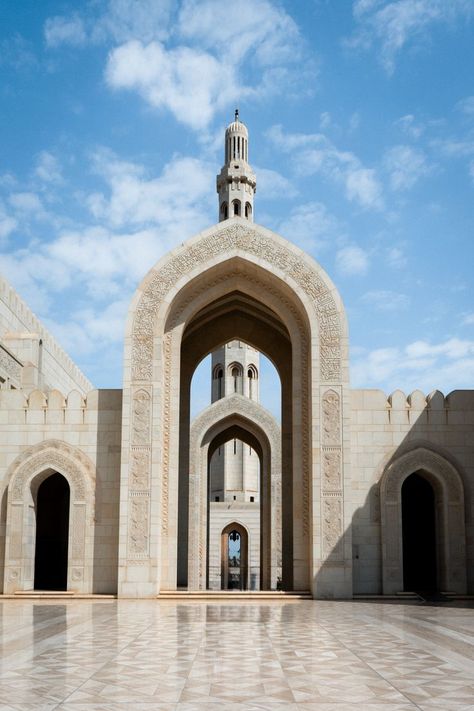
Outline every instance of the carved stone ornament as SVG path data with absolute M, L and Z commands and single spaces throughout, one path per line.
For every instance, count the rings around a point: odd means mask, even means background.
M 139 556 L 144 556 L 148 555 L 149 541 L 149 502 L 147 498 L 134 498 L 129 500 L 130 512 L 129 545 L 129 557 Z
M 323 500 L 323 551 L 326 556 L 339 553 L 342 542 L 343 525 L 342 518 L 342 501 L 338 498 L 327 498 Z
M 13 356 L 0 345 L 0 366 L 8 376 L 14 379 L 19 382 L 21 378 L 21 374 L 22 366 Z
M 132 413 L 132 443 L 138 445 L 144 445 L 149 444 L 150 440 L 151 426 L 150 418 L 151 414 L 151 398 L 149 392 L 143 389 L 139 389 L 133 396 Z
M 177 251 L 148 282 L 136 310 L 133 327 L 132 348 L 132 379 L 136 381 L 150 381 L 152 377 L 154 321 L 160 306 L 166 296 L 174 287 L 178 280 L 200 265 L 204 265 L 223 254 L 239 251 L 253 256 L 280 270 L 289 278 L 293 279 L 314 303 L 319 323 L 321 379 L 338 381 L 341 376 L 341 331 L 340 316 L 333 296 L 324 281 L 303 257 L 292 251 L 270 235 L 265 234 L 248 225 L 234 224 L 225 227 Z
M 325 449 L 322 454 L 323 468 L 323 490 L 332 491 L 337 491 L 342 488 L 341 465 L 341 450 L 339 449 Z
M 329 390 L 324 393 L 322 400 L 322 444 L 328 446 L 335 445 L 339 445 L 341 441 L 340 410 L 340 396 L 335 390 Z
M 95 490 L 95 472 L 92 462 L 79 450 L 63 442 L 56 440 L 48 440 L 27 449 L 10 465 L 8 474 L 10 482 L 9 491 L 9 497 L 11 501 L 23 501 L 27 484 L 35 475 L 48 470 L 58 472 L 65 476 L 71 488 L 71 500 L 85 501 L 87 497 L 86 489 Z
M 130 480 L 130 488 L 134 490 L 144 490 L 148 489 L 150 480 L 150 448 L 138 448 L 136 447 L 131 449 Z

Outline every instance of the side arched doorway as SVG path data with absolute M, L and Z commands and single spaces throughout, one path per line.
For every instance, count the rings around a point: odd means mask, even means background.
M 53 473 L 43 480 L 36 492 L 36 522 L 34 590 L 67 590 L 68 556 L 70 488 L 66 478 L 58 473 Z
M 249 588 L 248 572 L 249 567 L 248 562 L 248 552 L 249 548 L 248 533 L 244 526 L 236 522 L 232 522 L 225 527 L 221 534 L 221 589 L 226 590 L 246 590 Z
M 38 588 L 45 589 L 65 589 L 88 593 L 93 592 L 94 506 L 95 482 L 95 470 L 93 464 L 83 452 L 60 440 L 47 440 L 27 449 L 13 461 L 9 468 L 5 552 L 4 591 L 10 593 Z
M 403 590 L 429 591 L 435 589 L 465 594 L 467 585 L 465 516 L 463 483 L 460 475 L 452 463 L 436 452 L 420 446 L 395 458 L 385 469 L 380 484 L 382 539 L 383 594 L 395 594 Z

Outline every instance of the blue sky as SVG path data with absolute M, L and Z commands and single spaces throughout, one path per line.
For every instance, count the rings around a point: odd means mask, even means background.
M 217 220 L 216 175 L 223 161 L 223 132 L 237 104 L 250 132 L 250 161 L 258 177 L 254 218 L 307 250 L 321 263 L 341 292 L 349 318 L 353 387 L 431 391 L 473 387 L 474 377 L 473 231 L 474 219 L 474 0 L 383 0 L 272 2 L 265 0 L 242 0 L 231 8 L 218 0 L 92 0 L 88 2 L 5 2 L 0 5 L 0 269 L 95 384 L 100 387 L 121 387 L 123 325 L 131 295 L 148 268 L 166 251 Z

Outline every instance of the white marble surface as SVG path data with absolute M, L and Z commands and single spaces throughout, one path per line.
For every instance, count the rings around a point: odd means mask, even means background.
M 267 709 L 286 711 L 403 710 L 407 709 L 474 711 L 474 602 L 447 606 L 351 602 L 233 603 L 184 603 L 149 601 L 1 601 L 0 711 L 86 710 L 123 711 L 263 711 Z

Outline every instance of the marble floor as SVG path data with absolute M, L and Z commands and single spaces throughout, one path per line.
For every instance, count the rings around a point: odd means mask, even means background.
M 74 710 L 135 711 L 351 711 L 464 710 L 474 710 L 474 605 L 466 602 L 447 606 L 358 602 L 227 603 L 135 601 L 9 601 L 0 602 L 1 641 L 0 676 L 0 711 Z

